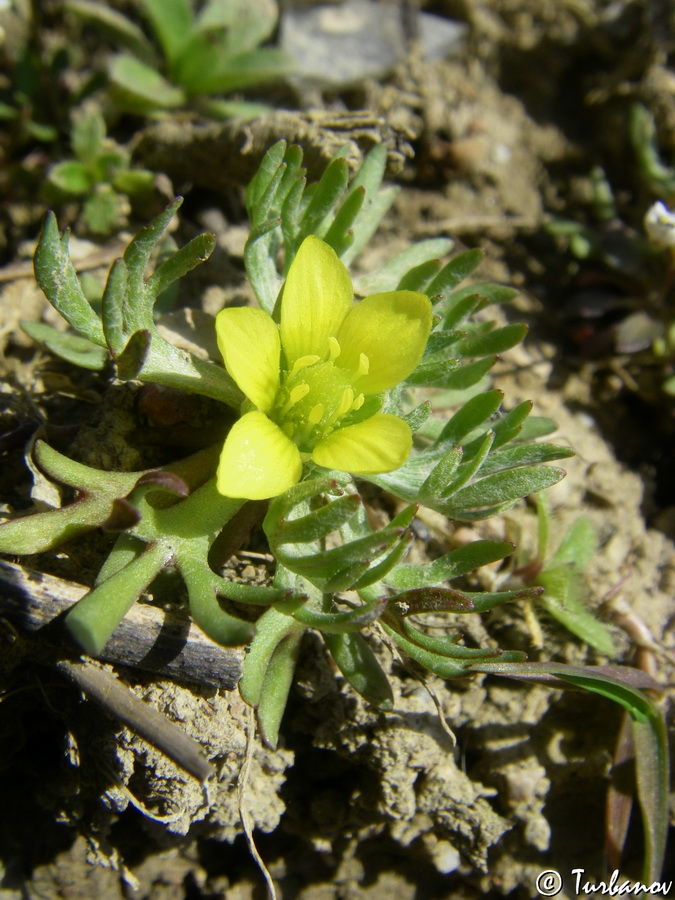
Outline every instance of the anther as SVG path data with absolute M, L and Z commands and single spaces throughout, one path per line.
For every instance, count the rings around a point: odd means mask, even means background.
M 339 418 L 349 411 L 351 409 L 354 398 L 354 393 L 352 387 L 345 387 L 342 398 L 337 410 L 335 418 Z
M 311 410 L 308 415 L 308 420 L 312 425 L 316 425 L 320 422 L 324 414 L 325 410 L 325 405 L 322 403 L 317 403 Z
M 320 360 L 319 355 L 307 355 L 296 359 L 288 377 L 291 378 L 300 370 L 314 364 Z
M 309 393 L 310 389 L 309 385 L 305 383 L 302 383 L 293 388 L 290 393 L 290 405 L 294 405 L 304 398 Z

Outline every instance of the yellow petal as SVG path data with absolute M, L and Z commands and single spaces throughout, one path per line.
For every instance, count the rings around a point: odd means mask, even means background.
M 348 272 L 331 247 L 315 236 L 309 236 L 303 241 L 290 267 L 283 291 L 280 326 L 281 341 L 289 368 L 301 357 L 313 355 L 326 359 L 330 349 L 329 339 L 335 335 L 353 303 L 353 291 Z
M 279 385 L 280 359 L 280 340 L 278 328 L 270 316 L 260 309 L 243 307 L 223 309 L 216 317 L 216 330 L 218 345 L 229 373 L 242 391 L 260 411 L 267 412 L 272 408 Z
M 374 394 L 389 389 L 407 377 L 416 367 L 423 353 L 432 325 L 432 306 L 428 298 L 420 293 L 409 291 L 398 291 L 370 295 L 352 308 L 346 317 L 337 336 L 342 351 L 335 361 L 336 366 L 354 371 L 353 385 L 356 393 Z
M 315 463 L 323 467 L 360 474 L 376 474 L 390 471 L 402 465 L 409 456 L 412 446 L 412 434 L 408 424 L 397 416 L 385 414 L 377 414 L 362 422 L 337 430 L 319 442 L 313 452 L 312 457 Z
M 299 481 L 302 473 L 302 462 L 298 449 L 276 424 L 259 411 L 251 411 L 236 422 L 228 434 L 220 459 L 217 475 L 217 487 L 219 492 L 225 496 L 255 500 L 271 498 L 280 494 Z

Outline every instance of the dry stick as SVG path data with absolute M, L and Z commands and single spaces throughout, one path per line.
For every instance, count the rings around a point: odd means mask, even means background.
M 54 664 L 57 670 L 78 686 L 86 695 L 96 701 L 131 730 L 161 751 L 187 772 L 200 781 L 205 781 L 215 770 L 211 763 L 204 758 L 199 744 L 191 738 L 175 723 L 137 697 L 109 672 L 87 661 L 76 662 L 60 661 Z
M 110 673 L 86 660 L 74 662 L 54 658 L 54 653 L 68 648 L 67 641 L 57 628 L 47 626 L 59 624 L 54 620 L 88 592 L 86 587 L 0 560 L 0 617 L 20 634 L 39 635 L 43 644 L 57 643 L 52 649 L 50 662 L 60 672 L 129 728 L 164 753 L 191 775 L 203 782 L 213 773 L 213 766 L 203 757 L 200 745 L 162 714 L 137 697 Z M 100 656 L 111 663 L 150 669 L 155 673 L 198 683 L 234 689 L 240 675 L 243 652 L 218 646 L 208 639 L 194 624 L 155 607 L 137 604 L 118 628 Z
M 202 685 L 209 685 L 227 690 L 234 689 L 240 677 L 244 653 L 242 649 L 224 648 L 210 640 L 199 627 L 183 616 L 148 604 L 137 603 L 132 607 L 115 631 L 100 655 L 101 659 L 113 664 L 148 670 L 157 675 Z M 66 611 L 90 590 L 84 586 L 0 560 L 0 618 L 9 622 L 22 634 L 34 634 Z M 68 644 L 64 638 L 62 648 L 67 650 Z

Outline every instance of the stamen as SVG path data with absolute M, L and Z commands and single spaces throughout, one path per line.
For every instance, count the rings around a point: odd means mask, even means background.
M 307 355 L 297 359 L 294 363 L 291 371 L 288 377 L 291 378 L 295 375 L 302 369 L 314 364 L 320 360 L 319 355 Z
M 302 383 L 292 388 L 290 392 L 289 398 L 281 410 L 281 417 L 285 418 L 293 406 L 305 397 L 309 393 L 310 389 L 309 385 L 305 383 Z
M 338 340 L 333 336 L 328 337 L 329 345 L 329 362 L 333 362 L 341 353 L 341 349 Z
M 360 354 L 358 373 L 360 375 L 367 375 L 369 372 L 369 365 L 370 367 L 369 358 L 363 353 Z
M 352 404 L 351 409 L 355 411 L 361 408 L 365 400 L 365 397 L 363 393 L 360 393 L 354 400 Z
M 354 398 L 354 393 L 352 387 L 345 387 L 342 398 L 337 410 L 335 418 L 339 418 L 349 411 L 352 406 Z
M 294 405 L 304 398 L 309 393 L 310 389 L 309 385 L 305 383 L 302 383 L 293 388 L 290 393 L 289 402 L 290 406 Z
M 324 414 L 325 410 L 325 405 L 322 403 L 317 403 L 311 410 L 308 415 L 308 421 L 313 425 L 318 424 L 321 420 Z

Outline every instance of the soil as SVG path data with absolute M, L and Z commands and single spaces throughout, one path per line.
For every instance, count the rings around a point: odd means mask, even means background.
M 504 355 L 494 380 L 512 406 L 526 398 L 560 425 L 556 440 L 575 448 L 566 479 L 550 491 L 555 541 L 583 514 L 594 526 L 600 543 L 585 572 L 584 598 L 613 631 L 619 662 L 647 665 L 664 687 L 671 684 L 675 633 L 675 484 L 672 453 L 675 419 L 672 399 L 660 390 L 664 367 L 647 353 L 618 354 L 610 342 L 616 319 L 593 318 L 593 344 L 579 310 L 588 284 L 638 304 L 652 277 L 617 276 L 603 261 L 579 260 L 548 226 L 558 217 L 630 237 L 638 234 L 651 198 L 628 139 L 630 108 L 638 100 L 655 115 L 662 157 L 675 162 L 674 14 L 664 0 L 437 0 L 426 11 L 467 23 L 465 38 L 449 59 L 429 61 L 415 44 L 395 68 L 377 78 L 287 96 L 287 110 L 245 125 L 172 120 L 126 126 L 135 161 L 164 172 L 186 197 L 176 238 L 179 244 L 205 228 L 218 234 L 217 252 L 181 284 L 183 312 L 164 324 L 177 333 L 231 302 L 248 300 L 241 255 L 246 232 L 241 192 L 265 149 L 279 136 L 302 142 L 311 174 L 348 140 L 353 165 L 374 143 L 385 142 L 390 150 L 390 178 L 403 186 L 394 208 L 360 264 L 366 272 L 382 257 L 425 237 L 450 236 L 458 249 L 481 246 L 486 258 L 476 277 L 515 285 L 521 293 L 501 314 L 531 326 L 525 345 Z M 484 677 L 449 683 L 411 671 L 376 633 L 372 643 L 395 689 L 394 710 L 385 714 L 370 707 L 336 674 L 318 636 L 308 635 L 276 752 L 255 741 L 243 801 L 237 788 L 252 720 L 238 693 L 163 680 L 137 669 L 113 669 L 131 690 L 198 739 L 218 771 L 205 787 L 81 695 L 31 654 L 10 652 L 18 637 L 0 626 L 4 662 L 0 662 L 0 900 L 92 897 L 161 900 L 251 900 L 265 896 L 264 881 L 249 853 L 239 816 L 242 805 L 254 823 L 256 844 L 283 900 L 414 900 L 537 895 L 536 876 L 544 869 L 558 869 L 567 881 L 560 897 L 574 897 L 572 870 L 578 867 L 599 881 L 605 861 L 604 807 L 622 713 L 599 697 Z M 165 464 L 189 447 L 194 419 L 181 428 L 139 415 L 139 389 L 69 365 L 37 347 L 20 328 L 20 320 L 58 321 L 32 279 L 30 264 L 40 206 L 36 197 L 10 200 L 2 215 L 4 266 L 0 271 L 0 367 L 2 454 L 0 501 L 6 514 L 60 501 L 52 486 L 27 466 L 25 423 L 43 423 L 58 449 L 89 464 L 130 470 Z M 515 604 L 459 623 L 469 641 L 528 652 L 528 658 L 593 663 L 604 659 L 542 611 Z M 427 559 L 472 536 L 514 537 L 532 553 L 536 543 L 536 510 L 525 502 L 501 518 L 470 528 L 421 512 L 414 552 Z M 108 545 L 98 534 L 61 551 L 18 560 L 24 566 L 90 584 Z M 121 252 L 122 235 L 105 242 L 73 239 L 73 253 L 97 275 Z M 598 222 L 590 172 L 600 165 L 614 188 L 617 212 L 611 225 Z M 621 869 L 625 877 L 640 878 L 641 835 L 634 820 Z M 237 563 L 251 578 L 262 547 L 253 542 Z M 488 566 L 483 584 L 502 583 L 509 571 Z M 638 648 L 633 623 L 649 631 L 652 649 Z M 191 414 L 213 420 L 209 408 Z

